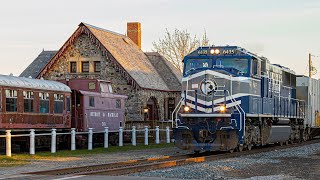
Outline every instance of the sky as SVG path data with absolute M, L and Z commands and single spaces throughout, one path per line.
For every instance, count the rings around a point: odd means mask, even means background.
M 320 78 L 320 1 L 316 0 L 200 0 L 118 0 L 111 1 L 107 0 L 53 0 L 49 1 L 43 0 L 30 0 L 26 1 L 10 0 L 10 1 L 0 1 L 0 74 L 10 74 L 19 75 L 39 54 L 43 50 L 58 50 L 76 29 L 80 21 L 119 33 L 126 34 L 126 22 L 141 22 L 142 34 L 142 50 L 147 51 L 152 51 L 152 43 L 163 37 L 166 28 L 170 31 L 176 29 L 187 30 L 193 35 L 202 36 L 205 30 L 212 45 L 233 45 L 240 46 L 257 54 L 266 57 L 274 64 L 280 64 L 293 70 L 298 74 L 308 74 L 308 53 L 313 54 L 313 63 L 319 72 L 315 77 Z

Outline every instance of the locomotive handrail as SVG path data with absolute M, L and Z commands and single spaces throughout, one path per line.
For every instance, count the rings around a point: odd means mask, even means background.
M 241 131 L 243 127 L 241 126 L 243 126 L 242 121 L 242 117 L 244 120 L 244 126 L 245 124 L 245 114 L 246 114 L 244 110 L 242 108 L 236 101 L 233 97 L 227 89 L 226 91 L 231 98 L 230 98 L 233 103 L 235 103 L 235 106 L 238 111 L 240 112 L 241 111 L 239 111 L 239 107 L 243 114 L 243 118 L 241 114 L 241 113 L 240 114 L 240 126 L 239 131 Z M 243 132 L 243 137 L 245 137 L 245 129 Z
M 182 105 L 182 101 L 185 99 L 182 97 L 181 96 L 180 100 L 172 113 L 172 129 L 174 125 L 173 124 L 174 120 L 173 122 L 174 116 L 175 112 L 176 114 L 176 120 L 177 118 L 177 113 L 176 113 L 178 109 L 180 109 Z M 177 127 L 177 123 L 176 121 L 176 125 Z

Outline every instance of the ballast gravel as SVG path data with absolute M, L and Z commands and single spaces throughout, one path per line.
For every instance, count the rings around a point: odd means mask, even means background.
M 279 150 L 233 158 L 184 166 L 166 169 L 140 173 L 132 174 L 132 176 L 139 176 L 156 177 L 167 178 L 190 179 L 260 179 L 264 180 L 283 179 L 318 179 L 320 176 L 320 143 L 287 149 Z
M 56 169 L 66 168 L 71 167 L 86 166 L 99 164 L 103 164 L 115 162 L 125 161 L 135 159 L 140 159 L 160 157 L 167 155 L 172 156 L 184 154 L 188 152 L 182 151 L 175 147 L 171 147 L 167 148 L 161 148 L 153 149 L 137 150 L 122 152 L 107 153 L 105 154 L 88 155 L 72 157 L 58 157 L 54 159 L 32 159 L 30 163 L 25 165 L 13 167 L 0 167 L 0 178 L 8 176 L 6 175 L 11 175 L 29 172 L 42 171 Z M 179 152 L 179 154 L 176 153 Z

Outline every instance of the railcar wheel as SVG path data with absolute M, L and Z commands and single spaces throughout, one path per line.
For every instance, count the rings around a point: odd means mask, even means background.
M 232 153 L 233 153 L 235 149 L 233 148 L 234 149 L 230 149 L 229 152 Z
M 254 145 L 251 144 L 247 145 L 248 152 L 249 151 L 251 151 L 253 146 Z
M 283 146 L 283 142 L 279 142 L 279 145 L 282 146 Z

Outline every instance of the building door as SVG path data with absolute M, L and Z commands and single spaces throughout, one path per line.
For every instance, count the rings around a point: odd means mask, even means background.
M 147 103 L 148 112 L 147 114 L 148 116 L 146 120 L 152 121 L 159 120 L 159 109 L 156 98 L 152 97 L 150 98 L 149 99 Z

